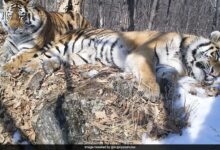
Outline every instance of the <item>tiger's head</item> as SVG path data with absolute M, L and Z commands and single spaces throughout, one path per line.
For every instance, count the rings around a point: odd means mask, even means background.
M 214 37 L 216 36 L 216 32 L 215 34 L 211 34 L 210 38 L 208 39 L 201 37 L 200 37 L 190 45 L 187 51 L 187 63 L 190 68 L 190 73 L 194 78 L 203 83 L 209 85 L 214 83 L 220 75 L 220 44 L 220 40 L 215 40 Z M 218 32 L 220 38 L 220 31 L 219 33 Z
M 213 84 L 218 78 L 220 75 L 220 62 L 213 59 L 209 59 L 211 60 L 200 60 L 196 61 L 195 65 L 192 68 L 192 72 L 194 77 L 198 80 L 207 85 Z
M 29 33 L 31 28 L 29 27 L 34 27 L 33 24 L 35 25 L 35 24 L 39 25 L 39 16 L 38 18 L 37 15 L 34 19 L 30 16 L 34 14 L 30 12 L 30 8 L 28 5 L 30 1 L 31 0 L 3 0 L 3 13 L 1 21 L 4 28 L 9 34 L 22 34 Z M 37 21 L 38 21 L 37 23 L 33 23 Z

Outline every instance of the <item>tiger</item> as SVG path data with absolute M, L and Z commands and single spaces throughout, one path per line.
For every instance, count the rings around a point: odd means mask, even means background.
M 17 61 L 21 59 L 24 61 L 30 59 L 48 43 L 51 41 L 56 41 L 64 34 L 71 30 L 79 28 L 88 28 L 92 27 L 89 21 L 88 21 L 81 15 L 70 10 L 70 8 L 67 9 L 67 12 L 62 13 L 58 12 L 48 12 L 40 6 L 35 5 L 31 5 L 31 0 L 3 0 L 3 11 L 1 17 L 1 23 L 4 29 L 8 34 L 3 47 L 4 55 L 2 59 L 4 59 L 3 63 L 7 62 L 5 66 L 6 70 L 11 70 L 10 66 L 11 62 Z M 21 62 L 16 62 L 18 63 L 13 64 L 15 68 Z
M 160 99 L 164 90 L 164 81 L 172 81 L 176 82 L 181 76 L 191 76 L 202 84 L 209 85 L 213 84 L 220 75 L 220 61 L 219 38 L 215 38 L 220 36 L 220 32 L 213 32 L 210 38 L 206 38 L 198 36 L 178 33 L 176 32 L 143 31 L 119 32 L 107 29 L 76 29 L 78 30 L 73 30 L 62 36 L 58 42 L 51 42 L 45 47 L 39 60 L 44 71 L 48 74 L 52 73 L 56 70 L 59 69 L 62 64 L 76 65 L 77 66 L 87 64 L 93 64 L 100 62 L 104 65 L 116 67 L 125 72 L 130 72 L 136 77 L 138 82 L 140 83 L 139 90 L 143 95 L 143 99 L 152 99 L 150 100 Z

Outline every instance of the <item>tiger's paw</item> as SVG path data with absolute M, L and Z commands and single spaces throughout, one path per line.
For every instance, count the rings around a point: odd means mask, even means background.
M 148 87 L 143 85 L 141 85 L 138 89 L 138 95 L 142 97 L 144 100 L 149 101 L 154 103 L 159 102 L 162 98 L 160 91 L 159 85 L 157 88 L 157 86 L 153 88 Z
M 37 58 L 33 59 L 25 64 L 22 68 L 22 72 L 23 71 L 27 73 L 34 73 L 39 71 L 42 70 L 43 66 L 42 68 L 42 60 Z
M 6 77 L 11 76 L 11 74 L 3 69 L 3 66 L 1 66 L 0 69 L 0 76 L 2 77 Z
M 43 69 L 46 74 L 51 74 L 59 69 L 60 69 L 61 65 L 61 62 L 58 60 L 47 60 L 49 61 L 44 61 L 43 64 Z
M 5 63 L 2 67 L 1 71 L 4 72 L 6 72 L 12 74 L 16 74 L 20 72 L 20 71 L 19 67 L 18 67 L 12 63 Z

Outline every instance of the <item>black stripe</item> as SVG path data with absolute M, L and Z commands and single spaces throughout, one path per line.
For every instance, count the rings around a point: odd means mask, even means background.
M 84 40 L 88 39 L 89 41 L 90 36 L 95 34 L 86 34 L 90 32 L 88 31 L 89 32 L 85 31 L 84 33 L 84 36 L 81 42 L 81 50 L 78 51 L 79 54 L 82 50 L 83 50 L 84 46 L 83 42 L 84 44 Z M 89 47 L 91 43 L 91 42 L 91 39 L 88 45 Z
M 94 35 L 98 36 L 97 35 L 99 34 L 95 31 L 97 30 L 92 29 L 90 30 L 85 30 L 87 31 L 86 34 L 89 38 L 90 37 Z
M 64 51 L 63 55 L 65 55 L 68 49 L 68 42 L 67 42 L 64 44 L 65 48 L 64 46 Z
M 72 60 L 73 65 L 75 66 L 76 64 L 74 60 Z
M 215 48 L 212 46 L 208 49 L 211 50 Z
M 47 58 L 51 58 L 53 56 L 47 55 L 45 52 L 44 54 Z
M 197 51 L 200 47 L 207 46 L 211 44 L 211 42 L 206 42 L 208 43 L 203 43 L 199 45 L 194 49 L 193 48 L 192 53 L 194 56 L 197 52 Z
M 206 42 L 208 43 L 203 43 L 197 46 L 197 50 L 199 47 L 207 46 L 211 44 L 211 42 Z
M 17 54 L 15 53 L 10 49 L 9 48 L 9 53 L 13 55 Z
M 86 63 L 88 64 L 88 61 L 80 55 L 79 54 L 75 54 L 78 56 Z
M 159 61 L 159 57 L 157 53 L 156 46 L 157 48 L 157 43 L 154 48 L 154 50 L 155 56 L 157 60 L 157 64 L 159 64 L 160 60 Z
M 115 39 L 117 40 L 112 44 L 110 51 L 111 58 L 112 64 L 118 67 L 115 63 L 114 60 L 113 55 L 113 51 L 118 42 L 119 39 Z
M 193 61 L 189 62 L 192 64 L 196 61 L 196 57 L 195 56 L 197 52 L 197 51 L 200 47 L 207 46 L 211 44 L 211 42 L 206 42 L 208 43 L 203 43 L 199 45 L 193 50 L 192 51 Z
M 88 30 L 93 31 L 92 34 L 100 35 L 102 32 L 106 31 L 106 29 L 90 29 Z M 95 32 L 95 33 L 94 34 L 94 32 Z
M 95 41 L 95 39 L 90 39 L 89 43 L 88 44 L 89 48 L 91 45 L 91 43 Z
M 69 11 L 68 13 L 73 21 L 75 18 L 73 12 Z
M 84 41 L 86 38 L 85 36 L 81 41 L 81 50 L 79 52 L 82 50 L 83 50 L 84 44 L 83 46 Z
M 15 44 L 13 42 L 9 41 L 9 42 L 13 47 L 17 49 L 17 45 L 16 47 Z
M 101 48 L 100 53 L 101 58 L 103 58 L 104 49 L 105 45 L 109 42 L 108 40 L 104 42 Z M 106 56 L 107 56 L 107 55 L 106 54 Z
M 84 30 L 79 30 L 75 33 L 77 36 L 75 39 L 72 46 L 72 51 L 74 54 L 74 50 L 75 44 L 80 37 L 84 34 Z M 78 34 L 79 35 L 77 35 L 77 34 Z
M 102 44 L 102 41 L 105 39 L 103 38 L 100 40 L 96 41 L 94 46 L 96 50 L 98 50 L 98 46 L 101 42 Z M 96 54 L 95 58 L 98 58 L 98 52 L 96 52 Z
M 27 43 L 31 41 L 36 40 L 32 38 L 28 39 L 26 41 L 22 41 L 22 43 Z
M 111 64 L 111 60 L 109 60 L 108 56 L 107 58 L 108 54 L 108 52 L 107 50 L 105 54 L 107 63 Z
M 187 69 L 191 70 L 189 72 L 189 76 L 192 76 L 195 80 L 196 78 L 194 72 L 193 72 L 191 67 Z
M 35 10 L 39 13 L 41 10 L 39 7 L 34 7 Z
M 214 47 L 211 46 L 211 47 L 206 50 L 201 52 L 203 54 L 213 49 Z
M 34 22 L 36 20 L 33 13 L 32 13 L 31 17 Z
M 44 49 L 49 49 L 49 45 L 48 44 L 44 46 Z
M 55 49 L 60 53 L 61 53 L 58 46 L 55 46 Z
M 52 43 L 50 42 L 43 47 L 49 49 L 52 47 Z
M 86 27 L 84 25 L 85 21 L 84 17 L 83 19 L 82 17 L 82 22 L 80 27 L 83 28 L 81 27 Z
M 30 21 L 31 16 L 30 12 L 29 14 L 28 12 L 27 17 Z M 33 20 L 33 19 L 32 18 L 32 20 Z
M 180 45 L 180 50 L 182 50 L 184 46 L 184 43 L 187 39 L 187 37 L 186 37 L 182 39 Z
M 169 50 L 167 42 L 166 44 L 166 53 L 168 57 L 169 55 Z

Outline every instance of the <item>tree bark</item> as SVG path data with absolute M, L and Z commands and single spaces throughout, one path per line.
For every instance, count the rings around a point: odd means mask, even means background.
M 73 11 L 81 14 L 82 12 L 83 6 L 82 8 L 84 0 L 61 0 L 61 4 L 58 11 L 61 12 L 66 12 L 66 10 L 68 6 L 68 5 L 72 5 Z
M 149 24 L 148 25 L 148 29 L 152 29 L 152 27 L 153 21 L 156 15 L 156 9 L 158 4 L 158 0 L 154 0 L 153 3 L 151 12 L 150 17 Z

